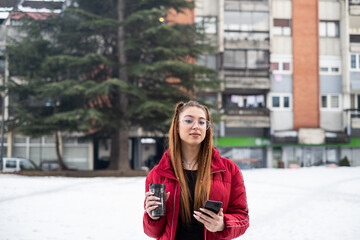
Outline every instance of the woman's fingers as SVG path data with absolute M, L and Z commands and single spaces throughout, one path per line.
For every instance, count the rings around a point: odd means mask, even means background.
M 145 194 L 146 198 L 145 203 L 145 210 L 151 218 L 155 220 L 159 219 L 159 217 L 152 217 L 152 211 L 158 207 L 160 204 L 161 206 L 160 198 L 159 198 L 153 195 L 155 194 L 151 192 L 146 192 Z M 165 197 L 165 201 L 169 198 L 170 194 L 170 192 L 166 193 L 164 197 Z
M 200 222 L 204 224 L 205 228 L 211 232 L 221 231 L 223 230 L 225 226 L 223 220 L 223 210 L 222 208 L 218 214 L 216 214 L 206 209 L 200 208 L 201 212 L 197 211 L 194 211 L 194 217 Z M 209 216 L 205 215 L 208 214 Z

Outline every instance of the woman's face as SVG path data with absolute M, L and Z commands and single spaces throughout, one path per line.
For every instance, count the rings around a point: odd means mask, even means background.
M 208 121 L 207 121 L 205 112 L 200 107 L 186 107 L 185 110 L 180 113 L 179 118 L 179 132 L 180 138 L 182 142 L 190 145 L 199 145 L 205 139 L 206 133 Z

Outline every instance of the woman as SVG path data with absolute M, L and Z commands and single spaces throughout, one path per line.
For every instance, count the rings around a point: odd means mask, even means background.
M 218 152 L 212 145 L 211 119 L 207 107 L 193 101 L 185 103 L 181 102 L 177 104 L 169 133 L 169 148 L 164 154 L 158 165 L 151 170 L 146 179 L 146 196 L 144 205 L 145 211 L 143 218 L 144 231 L 148 236 L 159 239 L 210 239 L 233 239 L 243 234 L 249 226 L 248 208 L 244 183 L 242 175 L 236 164 L 229 160 L 221 157 Z M 152 217 L 151 213 L 159 204 L 158 199 L 149 192 L 149 183 L 163 183 L 166 187 L 166 217 Z M 223 205 L 218 215 L 202 207 L 207 200 L 221 201 Z

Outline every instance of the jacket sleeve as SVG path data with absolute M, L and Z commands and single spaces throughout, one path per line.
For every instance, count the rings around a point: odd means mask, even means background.
M 144 201 L 144 206 L 143 225 L 144 233 L 150 237 L 155 238 L 159 238 L 162 234 L 165 228 L 165 224 L 166 218 L 164 217 L 160 217 L 160 219 L 156 220 L 151 219 L 147 212 L 145 210 L 146 198 Z M 145 192 L 148 192 L 149 190 L 149 183 L 152 183 L 153 181 L 151 179 L 152 174 L 150 172 L 147 178 L 146 177 L 145 186 Z
M 238 237 L 245 233 L 246 229 L 249 227 L 249 223 L 248 208 L 245 187 L 243 177 L 239 169 L 237 171 L 232 178 L 231 190 L 229 203 L 228 207 L 224 216 L 225 230 L 216 233 L 217 237 L 221 239 L 233 239 Z

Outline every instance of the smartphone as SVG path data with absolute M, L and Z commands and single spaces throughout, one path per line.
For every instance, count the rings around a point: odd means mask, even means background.
M 209 210 L 217 214 L 219 213 L 220 209 L 221 208 L 223 203 L 219 201 L 207 200 L 204 206 L 204 208 Z M 202 213 L 210 217 L 212 217 L 205 213 Z

